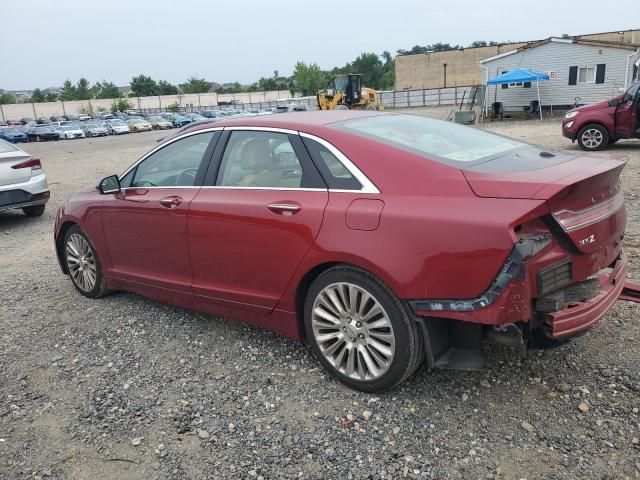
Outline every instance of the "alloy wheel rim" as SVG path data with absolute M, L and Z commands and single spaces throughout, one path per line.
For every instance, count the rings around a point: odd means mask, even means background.
M 78 234 L 72 234 L 68 239 L 66 246 L 66 255 L 67 263 L 70 273 L 75 285 L 84 292 L 89 292 L 94 289 L 96 284 L 97 274 L 95 257 L 89 244 L 85 238 Z
M 603 137 L 602 132 L 596 129 L 587 129 L 583 134 L 583 142 L 587 147 L 592 148 L 598 147 L 603 142 Z
M 395 353 L 395 335 L 389 316 L 380 303 L 372 294 L 361 287 L 347 282 L 329 284 L 318 293 L 313 305 L 311 322 L 314 337 L 323 356 L 336 370 L 350 378 L 361 381 L 372 381 L 384 375 L 390 369 Z

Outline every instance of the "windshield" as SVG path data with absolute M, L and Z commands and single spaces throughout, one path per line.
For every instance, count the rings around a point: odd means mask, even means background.
M 638 93 L 640 89 L 640 82 L 638 82 L 630 87 L 625 94 L 622 101 L 625 102 L 631 101 L 635 98 Z
M 451 123 L 414 115 L 396 114 L 367 117 L 335 123 L 334 127 L 357 134 L 363 135 L 378 141 L 422 155 L 428 158 L 455 165 L 472 163 L 487 157 L 494 156 L 525 145 L 520 142 L 489 133 L 484 131 Z
M 333 80 L 335 91 L 340 92 L 345 92 L 347 88 L 348 82 L 348 77 L 346 76 L 338 76 L 333 79 Z
M 7 133 L 20 133 L 18 129 L 13 127 L 8 127 L 10 128 L 1 128 L 2 132 Z

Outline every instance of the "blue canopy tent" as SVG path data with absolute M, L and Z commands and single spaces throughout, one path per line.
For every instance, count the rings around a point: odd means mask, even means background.
M 492 79 L 487 81 L 487 86 L 493 85 L 495 86 L 505 84 L 524 82 L 535 82 L 536 86 L 539 106 L 540 118 L 542 120 L 542 112 L 540 98 L 539 81 L 549 80 L 549 76 L 544 73 L 531 71 L 523 68 L 516 68 Z M 489 97 L 485 94 L 485 98 Z

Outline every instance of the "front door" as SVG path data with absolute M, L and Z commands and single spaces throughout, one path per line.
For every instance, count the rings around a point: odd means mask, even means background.
M 630 87 L 625 94 L 616 109 L 615 116 L 616 136 L 623 138 L 633 137 L 636 129 L 638 128 L 637 122 L 638 114 L 640 86 L 640 81 Z
M 225 133 L 226 148 L 220 150 L 217 174 L 213 175 L 210 187 L 203 187 L 191 204 L 188 223 L 190 251 L 194 277 L 193 293 L 205 302 L 266 313 L 273 309 L 283 294 L 296 268 L 312 245 L 319 231 L 328 199 L 328 191 L 297 135 L 273 131 L 235 130 Z
M 102 221 L 105 238 L 112 264 L 108 274 L 118 279 L 150 286 L 191 293 L 192 272 L 189 257 L 187 237 L 187 215 L 191 202 L 198 192 L 210 157 L 213 132 L 206 132 L 184 137 L 166 145 L 148 156 L 121 178 L 122 192 L 105 197 L 102 210 Z

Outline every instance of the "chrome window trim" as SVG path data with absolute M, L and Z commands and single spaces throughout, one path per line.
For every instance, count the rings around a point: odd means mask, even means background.
M 164 142 L 145 154 L 128 168 L 125 172 L 118 176 L 119 180 L 120 180 L 124 177 L 140 163 L 153 154 L 158 151 L 172 143 L 190 136 L 205 133 L 220 131 L 224 129 L 224 127 L 212 127 L 207 129 L 197 130 L 192 132 L 188 132 Z M 191 186 L 186 188 L 192 188 Z M 177 187 L 171 187 L 174 188 L 179 188 Z
M 227 190 L 231 189 L 236 190 L 262 190 L 285 191 L 296 191 L 321 192 L 334 191 L 323 188 L 307 188 L 285 187 L 260 187 L 238 186 L 145 186 L 143 187 L 123 187 L 120 191 L 137 190 L 170 189 L 214 189 Z M 352 193 L 355 191 L 348 191 Z
M 361 184 L 362 188 L 358 190 L 330 189 L 331 192 L 356 192 L 372 194 L 379 194 L 380 190 L 376 186 L 353 162 L 337 148 L 326 140 L 311 134 L 300 132 L 299 135 L 319 143 L 329 150 Z
M 247 131 L 261 131 L 278 133 L 298 135 L 301 133 L 295 130 L 273 127 L 269 127 L 247 126 L 233 126 L 229 126 L 225 127 L 224 126 L 225 130 L 232 131 L 244 130 Z
M 330 151 L 361 184 L 362 188 L 357 190 L 315 188 L 253 187 L 221 186 L 170 186 L 126 187 L 121 190 L 138 189 L 183 189 L 187 188 L 222 189 L 261 190 L 290 191 L 327 191 L 333 193 L 350 193 L 381 194 L 380 190 L 376 186 L 354 163 L 335 146 L 322 138 L 315 135 L 288 129 L 273 127 L 243 126 L 213 127 L 186 133 L 171 139 L 148 152 L 135 162 L 117 178 L 121 179 L 146 159 L 169 144 L 193 135 L 219 131 L 237 131 L 242 130 L 271 132 L 298 135 L 318 142 Z

